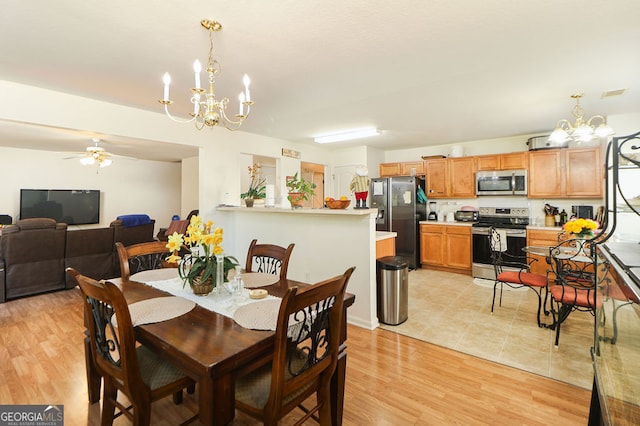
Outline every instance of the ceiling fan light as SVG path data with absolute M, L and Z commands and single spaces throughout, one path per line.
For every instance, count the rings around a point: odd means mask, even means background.
M 107 167 L 111 165 L 112 164 L 112 160 L 108 158 L 106 159 L 104 159 L 99 162 L 99 167 Z
M 92 156 L 88 156 L 88 157 L 81 158 L 80 161 L 81 164 L 86 166 L 87 165 L 93 165 L 95 161 L 93 157 Z

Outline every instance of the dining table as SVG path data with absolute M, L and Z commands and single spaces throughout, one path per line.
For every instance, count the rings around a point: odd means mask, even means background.
M 235 402 L 234 387 L 236 374 L 273 357 L 275 330 L 244 328 L 228 313 L 233 311 L 233 306 L 226 312 L 221 313 L 211 310 L 209 299 L 224 298 L 222 294 L 213 293 L 207 296 L 201 296 L 204 303 L 199 303 L 196 296 L 195 306 L 187 312 L 169 319 L 135 326 L 136 339 L 195 380 L 198 387 L 199 422 L 206 425 L 224 425 L 232 421 L 235 414 Z M 129 305 L 155 298 L 172 296 L 160 283 L 175 282 L 178 273 L 176 268 L 167 268 L 163 270 L 144 271 L 153 274 L 153 278 L 145 282 L 144 273 L 133 275 L 128 281 L 110 280 L 120 287 Z M 344 310 L 340 334 L 339 360 L 331 382 L 331 420 L 333 425 L 340 425 L 342 421 L 347 356 L 346 349 L 347 328 L 346 323 L 347 308 L 355 302 L 354 294 L 345 293 Z M 89 398 L 92 403 L 100 399 L 100 376 L 94 368 L 90 347 L 85 338 L 85 351 Z M 287 279 L 281 280 L 275 275 L 271 284 L 260 287 L 268 292 L 268 296 L 271 300 L 282 297 L 289 287 L 304 287 L 311 284 Z M 263 285 L 266 281 L 245 276 L 246 281 Z M 186 289 L 172 288 L 170 293 L 179 294 L 181 290 L 190 290 L 186 285 Z M 229 308 L 229 303 L 223 303 L 223 310 Z M 245 289 L 245 295 L 251 290 Z M 218 289 L 223 292 L 228 290 Z

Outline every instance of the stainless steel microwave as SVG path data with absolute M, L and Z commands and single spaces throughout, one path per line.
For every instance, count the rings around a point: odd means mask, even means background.
M 481 196 L 502 196 L 527 195 L 527 170 L 506 170 L 504 171 L 481 171 L 476 173 L 476 195 Z

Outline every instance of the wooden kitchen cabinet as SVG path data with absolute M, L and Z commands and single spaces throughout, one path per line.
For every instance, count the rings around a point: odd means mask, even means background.
M 579 198 L 586 198 L 595 197 L 599 198 L 603 197 L 603 188 L 604 166 L 601 160 L 601 149 L 597 146 L 596 148 L 576 149 L 565 150 L 566 184 L 566 192 L 567 196 Z
M 477 171 L 513 170 L 522 169 L 527 169 L 527 153 L 523 151 L 524 152 L 517 152 L 505 154 L 499 154 L 478 156 L 476 157 L 477 167 Z
M 420 160 L 420 161 L 403 162 L 383 163 L 379 164 L 379 176 L 382 177 L 405 176 L 410 176 L 414 174 L 412 169 L 415 169 L 415 175 L 425 175 L 425 166 L 424 161 Z
M 426 192 L 428 198 L 471 198 L 475 197 L 475 157 L 458 157 L 452 158 L 433 159 L 425 160 Z
M 421 264 L 436 269 L 448 270 L 456 272 L 460 272 L 469 274 L 471 270 L 472 255 L 471 254 L 471 226 L 421 224 L 420 231 Z
M 534 151 L 529 151 L 528 194 L 528 198 L 601 198 L 603 194 L 603 169 L 599 147 L 591 148 L 567 149 L 554 149 Z
M 433 265 L 444 266 L 444 243 L 445 225 L 426 225 L 420 224 L 420 260 L 422 265 Z
M 561 227 L 556 230 L 527 230 L 527 246 L 551 247 L 558 244 L 558 236 L 562 231 Z M 531 271 L 539 274 L 546 275 L 547 271 L 550 267 L 544 256 L 540 256 L 530 254 L 526 255 L 531 259 L 535 259 L 537 260 L 531 263 Z
M 528 198 L 537 198 L 562 197 L 564 193 L 564 186 L 562 156 L 562 152 L 559 148 L 552 150 L 545 150 L 533 151 L 529 153 L 528 190 Z
M 475 181 L 476 161 L 475 157 L 459 157 L 457 158 L 450 158 L 446 160 L 449 162 L 449 196 L 453 198 L 471 198 L 475 197 Z
M 399 162 L 395 162 L 393 163 L 383 163 L 379 164 L 379 177 L 401 176 L 401 167 Z
M 409 162 L 401 162 L 400 164 L 402 176 L 423 175 L 425 174 L 425 168 L 424 161 L 420 160 L 421 161 Z M 415 173 L 411 172 L 415 171 Z
M 447 186 L 448 174 L 448 165 L 446 157 L 441 159 L 433 159 L 425 160 L 425 165 L 426 187 L 425 191 L 428 198 L 443 198 L 448 196 Z

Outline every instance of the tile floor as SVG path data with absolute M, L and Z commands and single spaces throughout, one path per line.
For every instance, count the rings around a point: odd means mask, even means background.
M 536 297 L 531 290 L 523 289 L 504 291 L 502 306 L 496 306 L 492 315 L 491 308 L 493 287 L 475 284 L 471 276 L 424 269 L 409 272 L 409 319 L 398 326 L 380 324 L 382 328 L 482 358 L 576 385 L 591 390 L 593 375 L 590 352 L 593 342 L 593 317 L 587 312 L 573 312 L 562 326 L 559 347 L 554 347 L 555 331 L 536 326 Z M 551 322 L 551 317 L 543 316 L 542 322 Z

